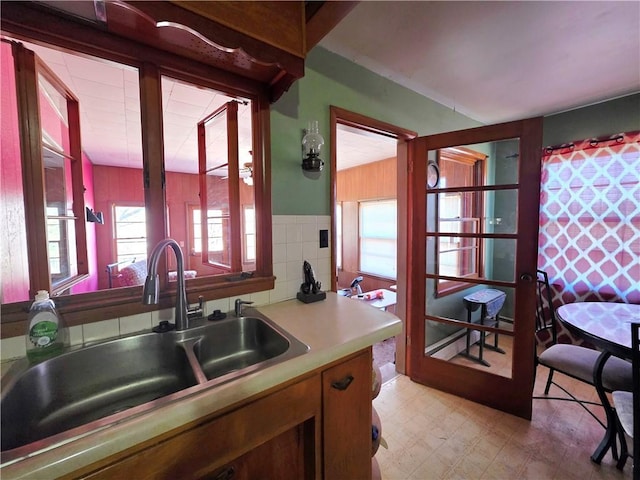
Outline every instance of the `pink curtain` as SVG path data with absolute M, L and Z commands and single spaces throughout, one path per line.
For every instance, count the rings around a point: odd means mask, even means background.
M 539 222 L 539 244 L 538 267 L 547 271 L 556 294 L 555 305 L 579 301 L 600 301 L 640 303 L 640 132 L 630 132 L 599 141 L 587 140 L 545 150 L 543 158 Z

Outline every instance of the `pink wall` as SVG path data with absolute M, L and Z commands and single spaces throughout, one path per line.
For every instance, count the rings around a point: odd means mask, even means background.
M 89 278 L 71 289 L 71 293 L 80 293 L 94 291 L 98 289 L 98 278 L 99 274 L 98 269 L 97 248 L 96 229 L 101 229 L 106 228 L 104 224 L 99 224 L 91 222 L 86 222 L 86 232 L 87 250 Z M 93 169 L 93 165 L 87 156 L 83 153 L 82 157 L 83 167 L 83 184 L 85 188 L 84 200 L 85 206 L 98 211 L 95 207 L 94 192 Z
M 1 73 L 1 119 L 2 136 L 0 162 L 0 231 L 0 243 L 2 250 L 0 257 L 0 267 L 5 281 L 1 284 L 0 296 L 1 304 L 29 300 L 28 260 L 26 248 L 26 229 L 24 223 L 25 214 L 23 198 L 23 188 L 16 99 L 16 90 L 12 51 L 10 44 L 2 42 L 0 47 Z

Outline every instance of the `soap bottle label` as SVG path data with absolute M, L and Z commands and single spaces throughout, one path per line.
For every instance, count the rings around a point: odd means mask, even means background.
M 32 322 L 32 325 L 30 329 L 29 336 L 30 341 L 35 347 L 42 348 L 46 347 L 53 343 L 56 340 L 58 332 L 58 323 L 56 315 L 50 312 L 42 312 L 36 316 Z

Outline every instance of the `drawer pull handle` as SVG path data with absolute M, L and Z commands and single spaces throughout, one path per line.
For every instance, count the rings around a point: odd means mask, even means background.
M 344 379 L 332 382 L 331 386 L 336 389 L 339 390 L 343 391 L 347 389 L 353 381 L 354 379 L 353 375 L 349 375 L 344 378 Z
M 235 469 L 232 465 L 217 474 L 213 479 L 214 480 L 228 480 L 232 479 L 235 475 Z

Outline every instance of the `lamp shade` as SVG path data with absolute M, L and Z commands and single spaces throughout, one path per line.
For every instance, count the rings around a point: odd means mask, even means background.
M 322 147 L 324 144 L 324 139 L 320 134 L 318 130 L 318 122 L 314 120 L 309 123 L 307 131 L 302 140 L 303 152 L 303 157 L 302 166 L 303 170 L 312 171 L 321 171 L 325 163 L 320 158 L 320 154 Z

